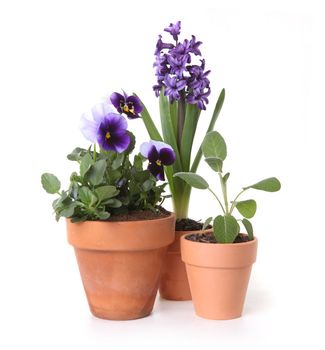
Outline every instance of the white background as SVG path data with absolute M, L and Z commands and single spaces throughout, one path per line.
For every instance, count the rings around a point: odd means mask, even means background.
M 1 136 L 0 323 L 0 349 L 7 349 L 196 349 L 264 349 L 304 347 L 310 349 L 325 349 L 323 337 L 324 293 L 324 128 L 322 122 L 324 118 L 324 12 L 320 1 L 188 1 L 176 5 L 176 1 L 137 2 L 83 1 L 8 1 L 0 3 L 0 104 Z M 56 173 L 66 186 L 73 166 L 64 156 L 76 146 L 89 146 L 77 129 L 80 115 L 108 93 L 124 88 L 129 93 L 134 91 L 141 96 L 158 124 L 158 104 L 150 88 L 154 84 L 153 53 L 157 36 L 169 23 L 182 20 L 183 38 L 194 34 L 203 41 L 202 52 L 211 71 L 212 91 L 208 111 L 201 116 L 197 133 L 202 138 L 219 92 L 225 86 L 226 101 L 216 126 L 228 143 L 228 156 L 224 169 L 231 172 L 230 183 L 232 195 L 243 186 L 270 176 L 277 176 L 284 186 L 278 194 L 250 193 L 259 203 L 254 225 L 259 241 L 258 260 L 254 267 L 243 317 L 233 321 L 209 321 L 196 317 L 190 302 L 169 302 L 157 300 L 152 316 L 137 321 L 115 322 L 96 319 L 89 312 L 72 249 L 66 242 L 64 222 L 57 224 L 51 213 L 51 198 L 40 187 L 40 174 L 45 171 Z M 195 220 L 218 214 L 217 206 L 208 193 L 194 190 L 190 213 Z M 141 119 L 128 123 L 140 141 L 148 139 Z M 218 182 L 203 163 L 198 172 L 205 176 L 212 186 Z

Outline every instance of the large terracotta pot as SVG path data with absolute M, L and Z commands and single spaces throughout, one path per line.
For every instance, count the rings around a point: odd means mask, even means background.
M 184 235 L 188 234 L 203 233 L 207 233 L 212 231 L 210 230 L 202 230 L 198 231 L 175 231 L 175 240 L 168 248 L 166 258 L 163 264 L 162 270 L 162 274 L 159 288 L 159 292 L 161 297 L 168 300 L 181 301 L 191 300 L 192 299 L 186 271 L 185 265 L 181 258 L 180 243 L 180 238 Z
M 172 214 L 168 217 L 151 220 L 118 222 L 88 221 L 77 224 L 67 220 L 68 241 L 74 248 L 80 272 L 90 309 L 94 316 L 101 318 L 115 320 L 125 320 L 141 318 L 151 313 L 159 285 L 162 264 L 169 244 L 174 240 L 174 234 L 175 216 Z
M 257 239 L 248 242 L 231 244 L 221 244 L 201 243 L 188 240 L 184 235 L 181 239 L 181 249 L 182 259 L 185 263 L 196 314 L 204 318 L 220 320 L 237 318 L 241 316 L 242 312 L 249 280 L 252 266 L 256 259 L 257 247 Z

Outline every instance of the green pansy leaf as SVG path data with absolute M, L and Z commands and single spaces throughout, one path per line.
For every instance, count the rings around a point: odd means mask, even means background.
M 95 193 L 97 197 L 99 202 L 101 202 L 104 200 L 109 199 L 118 195 L 119 191 L 120 190 L 117 190 L 115 186 L 107 185 L 99 187 L 95 190 Z
M 92 185 L 94 186 L 98 185 L 103 182 L 103 179 L 107 166 L 106 160 L 102 159 L 97 161 L 90 167 L 90 168 L 87 174 L 87 178 Z
M 74 203 L 72 203 L 68 206 L 64 208 L 64 209 L 60 211 L 60 216 L 62 216 L 68 218 L 72 216 L 73 216 L 75 208 L 76 208 L 77 204 L 73 202 Z
M 80 165 L 80 176 L 83 178 L 90 169 L 94 162 L 93 159 L 89 153 L 88 152 L 82 157 Z
M 88 187 L 84 186 L 82 187 L 81 187 L 78 194 L 79 194 L 79 199 L 85 204 L 89 207 L 93 206 L 97 201 L 97 198 Z
M 223 216 L 221 215 L 217 216 L 214 220 L 213 227 L 213 232 L 217 242 L 222 243 L 233 243 L 238 234 L 239 234 L 240 228 L 239 224 L 238 224 L 236 219 L 232 216 L 228 214 L 228 215 Z
M 235 205 L 237 209 L 240 213 L 242 215 L 246 218 L 251 218 L 255 215 L 256 211 L 257 205 L 255 200 L 249 199 L 251 200 L 240 201 L 235 203 Z
M 84 156 L 87 151 L 84 149 L 77 147 L 71 153 L 67 155 L 67 158 L 72 161 L 78 161 Z
M 48 173 L 44 173 L 41 177 L 41 182 L 43 187 L 46 192 L 50 194 L 54 194 L 58 192 L 59 191 L 61 186 L 60 182 L 56 176 L 52 174 Z
M 210 157 L 214 157 L 218 158 L 224 161 L 227 155 L 227 149 L 226 144 L 222 136 L 216 131 L 211 131 L 206 134 L 206 135 L 203 141 L 202 146 L 202 151 L 204 155 L 206 158 Z
M 243 219 L 242 222 L 248 234 L 248 236 L 249 240 L 253 240 L 254 238 L 253 229 L 252 225 L 250 221 L 246 219 Z
M 273 177 L 271 177 L 263 180 L 250 186 L 243 188 L 246 189 L 252 188 L 255 189 L 270 192 L 274 192 L 279 191 L 281 187 L 281 183 L 280 182 L 277 178 Z
M 223 163 L 221 159 L 216 157 L 208 157 L 204 159 L 210 167 L 215 171 L 218 172 L 222 172 L 222 169 Z
M 178 177 L 185 181 L 187 184 L 195 188 L 200 189 L 205 189 L 209 188 L 209 185 L 204 178 L 197 174 L 189 172 L 179 172 L 175 174 L 174 173 L 174 177 Z

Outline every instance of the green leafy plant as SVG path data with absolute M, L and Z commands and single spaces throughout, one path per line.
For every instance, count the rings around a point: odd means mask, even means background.
M 61 184 L 57 177 L 53 174 L 45 173 L 41 176 L 42 187 L 50 194 L 57 194 L 59 197 L 55 199 L 52 205 L 58 221 L 61 217 L 72 218 L 72 222 L 76 222 L 88 220 L 106 220 L 112 215 L 123 213 L 133 210 L 148 210 L 157 211 L 157 205 L 161 204 L 165 197 L 161 196 L 167 183 L 157 185 L 155 177 L 147 170 L 142 169 L 145 158 L 139 154 L 134 156 L 133 164 L 130 160 L 130 154 L 135 143 L 123 153 L 101 150 L 97 152 L 94 145 L 94 150 L 88 149 L 77 148 L 66 157 L 71 161 L 77 162 L 79 166 L 79 171 L 71 173 L 70 180 L 70 187 L 66 190 L 61 190 Z
M 201 148 L 206 162 L 219 178 L 223 200 L 220 200 L 218 195 L 211 189 L 207 181 L 201 176 L 192 172 L 178 172 L 173 176 L 182 180 L 192 187 L 199 189 L 210 191 L 217 201 L 222 211 L 222 215 L 219 215 L 214 218 L 210 217 L 204 222 L 204 227 L 207 227 L 213 219 L 213 231 L 216 241 L 220 243 L 233 243 L 239 234 L 240 230 L 240 226 L 238 222 L 241 222 L 247 232 L 249 241 L 254 239 L 253 226 L 249 220 L 255 215 L 257 207 L 256 201 L 252 199 L 239 200 L 240 196 L 250 189 L 254 189 L 269 192 L 275 192 L 280 190 L 281 185 L 278 179 L 274 177 L 268 178 L 249 186 L 243 187 L 231 203 L 228 200 L 228 193 L 227 186 L 230 173 L 223 173 L 223 163 L 227 155 L 227 148 L 223 137 L 216 131 L 210 131 L 205 137 Z M 235 209 L 241 214 L 243 218 L 238 220 L 234 217 L 233 213 Z

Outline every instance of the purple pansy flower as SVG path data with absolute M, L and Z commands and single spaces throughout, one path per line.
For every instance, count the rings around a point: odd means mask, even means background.
M 164 170 L 163 166 L 167 166 L 171 165 L 175 162 L 176 156 L 174 151 L 171 146 L 163 142 L 155 141 L 151 140 L 151 141 L 143 143 L 140 147 L 140 152 L 143 156 L 149 160 L 148 170 L 159 180 L 164 181 L 165 179 L 164 174 Z
M 164 31 L 168 32 L 172 35 L 174 40 L 177 41 L 178 39 L 178 35 L 180 34 L 181 26 L 181 21 L 179 21 L 175 24 L 170 23 L 169 27 L 165 28 Z
M 120 153 L 126 150 L 130 143 L 131 139 L 127 129 L 127 122 L 125 118 L 119 114 L 113 113 L 110 105 L 102 103 L 97 105 L 92 108 L 92 120 L 88 119 L 84 113 L 81 118 L 81 122 L 80 129 L 85 138 L 94 143 L 98 143 L 103 150 L 111 150 Z
M 123 113 L 126 114 L 129 119 L 133 119 L 138 118 L 140 117 L 139 113 L 141 113 L 143 109 L 143 107 L 141 103 L 139 98 L 133 95 L 129 96 L 124 92 L 123 91 L 123 95 L 116 92 L 115 92 L 110 96 L 110 100 L 114 107 L 116 108 L 119 113 Z

